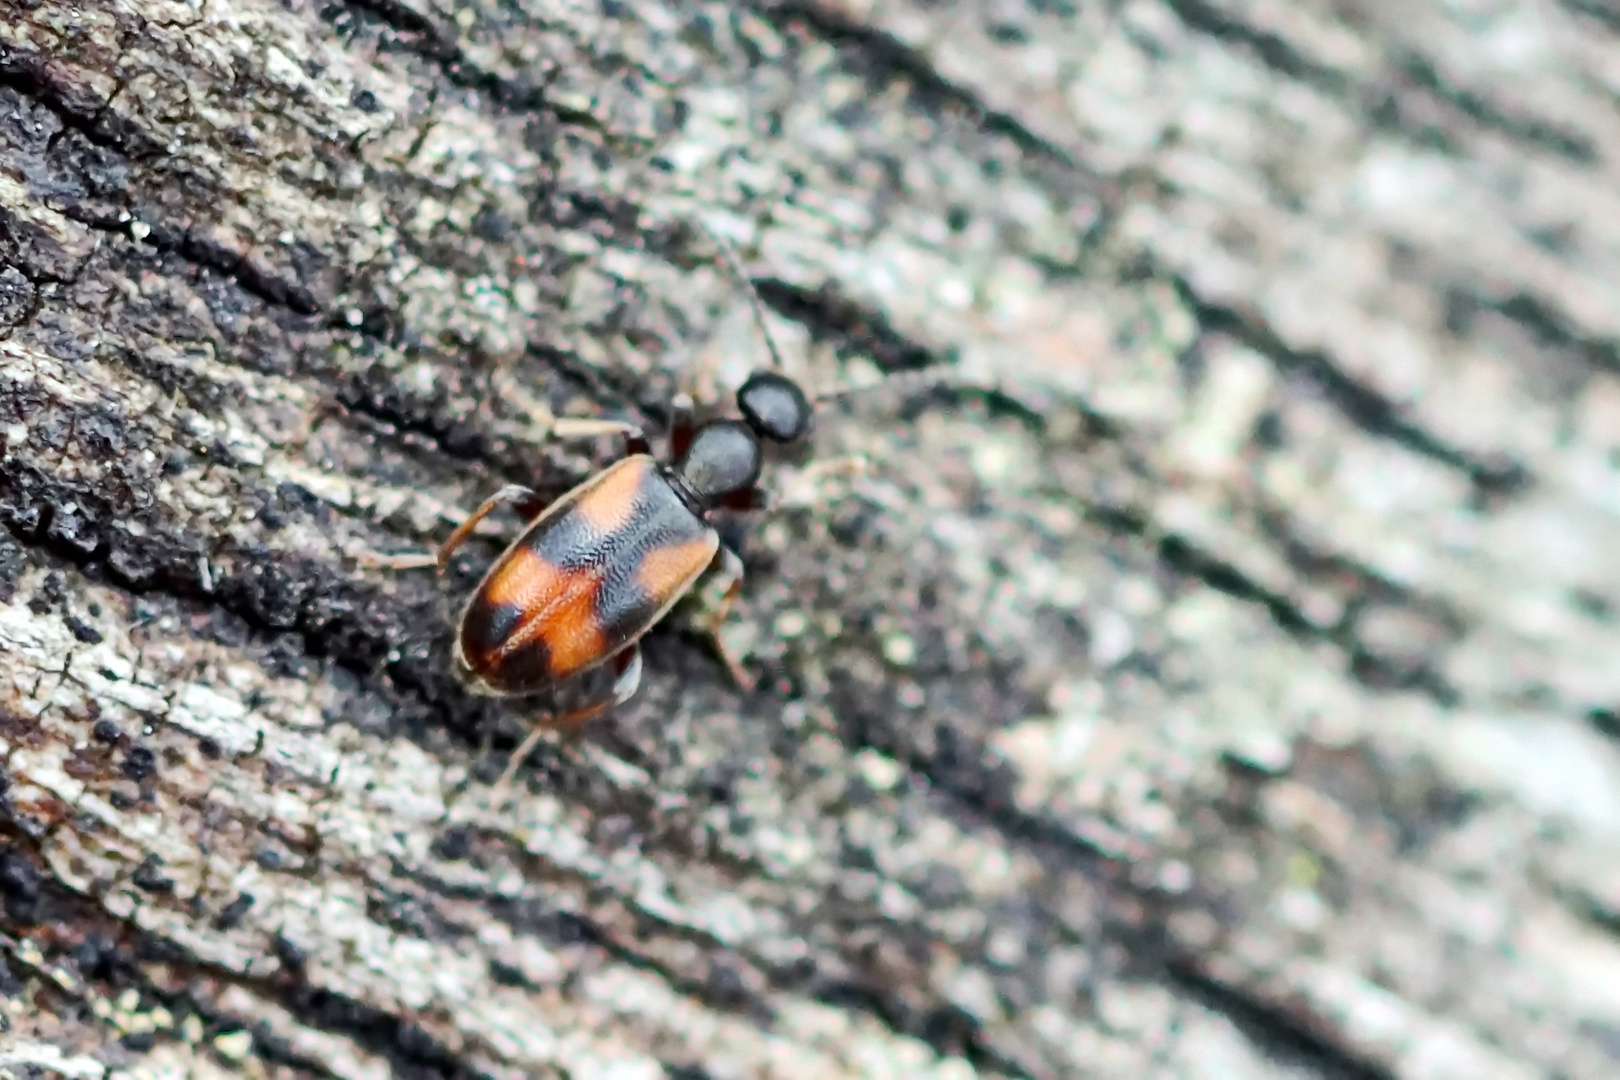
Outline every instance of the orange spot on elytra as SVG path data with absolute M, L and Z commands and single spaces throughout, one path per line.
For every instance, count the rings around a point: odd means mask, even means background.
M 700 539 L 656 548 L 643 553 L 636 577 L 637 583 L 647 596 L 660 600 L 671 599 L 686 588 L 711 562 L 717 549 L 718 538 L 712 531 Z
M 523 612 L 518 624 L 499 648 L 500 656 L 509 656 L 537 643 L 546 649 L 550 671 L 555 678 L 564 678 L 601 659 L 608 645 L 597 616 L 597 597 L 603 581 L 599 572 L 561 569 L 526 547 L 519 547 L 509 553 L 503 564 L 485 585 L 483 597 L 493 604 L 509 605 Z
M 510 551 L 484 586 L 483 598 L 496 605 L 507 605 L 526 611 L 538 605 L 544 605 L 566 587 L 568 575 L 527 547 L 519 547 Z
M 653 468 L 651 459 L 643 455 L 622 460 L 604 472 L 595 483 L 581 494 L 573 509 L 588 523 L 598 536 L 607 536 L 628 524 L 634 512 L 638 493 L 644 478 Z

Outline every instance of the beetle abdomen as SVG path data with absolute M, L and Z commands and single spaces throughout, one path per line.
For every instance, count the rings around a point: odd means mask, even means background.
M 498 695 L 525 695 L 594 667 L 639 638 L 688 590 L 718 551 L 718 534 L 683 503 L 649 456 L 639 455 L 624 459 L 574 489 L 549 507 L 491 568 L 464 610 L 458 642 L 458 664 L 477 690 Z

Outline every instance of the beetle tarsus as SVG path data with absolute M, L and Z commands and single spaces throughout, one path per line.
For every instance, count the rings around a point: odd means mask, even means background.
M 436 553 L 416 552 L 388 555 L 368 551 L 360 553 L 356 558 L 359 565 L 366 569 L 378 569 L 392 571 L 406 571 L 437 566 L 437 557 Z

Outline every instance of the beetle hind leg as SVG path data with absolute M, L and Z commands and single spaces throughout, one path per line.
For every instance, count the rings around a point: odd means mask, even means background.
M 615 674 L 614 681 L 602 696 L 579 707 L 547 716 L 536 722 L 528 735 L 509 757 L 506 767 L 492 789 L 492 794 L 497 797 L 504 792 L 520 767 L 548 731 L 557 731 L 570 736 L 576 734 L 585 723 L 620 705 L 633 696 L 639 687 L 642 671 L 641 649 L 634 643 L 623 650 L 608 662 Z

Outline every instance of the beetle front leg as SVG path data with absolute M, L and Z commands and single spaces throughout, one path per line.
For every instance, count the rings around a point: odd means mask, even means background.
M 370 568 L 405 570 L 435 567 L 442 575 L 455 551 L 461 547 L 481 521 L 500 506 L 513 503 L 533 504 L 541 498 L 533 490 L 519 485 L 507 485 L 490 497 L 465 519 L 434 553 L 413 553 L 394 556 L 367 554 L 360 557 L 361 564 Z
M 500 506 L 514 504 L 525 519 L 534 517 L 553 501 L 528 488 L 520 485 L 507 485 L 490 497 L 465 519 L 435 553 L 413 553 L 391 556 L 366 553 L 358 559 L 364 567 L 401 571 L 433 567 L 442 575 L 454 553 L 470 536 L 479 523 Z M 625 455 L 650 453 L 650 444 L 640 425 L 626 421 L 585 418 L 558 418 L 552 421 L 550 431 L 559 438 L 587 438 L 616 434 L 623 435 L 625 442 Z

